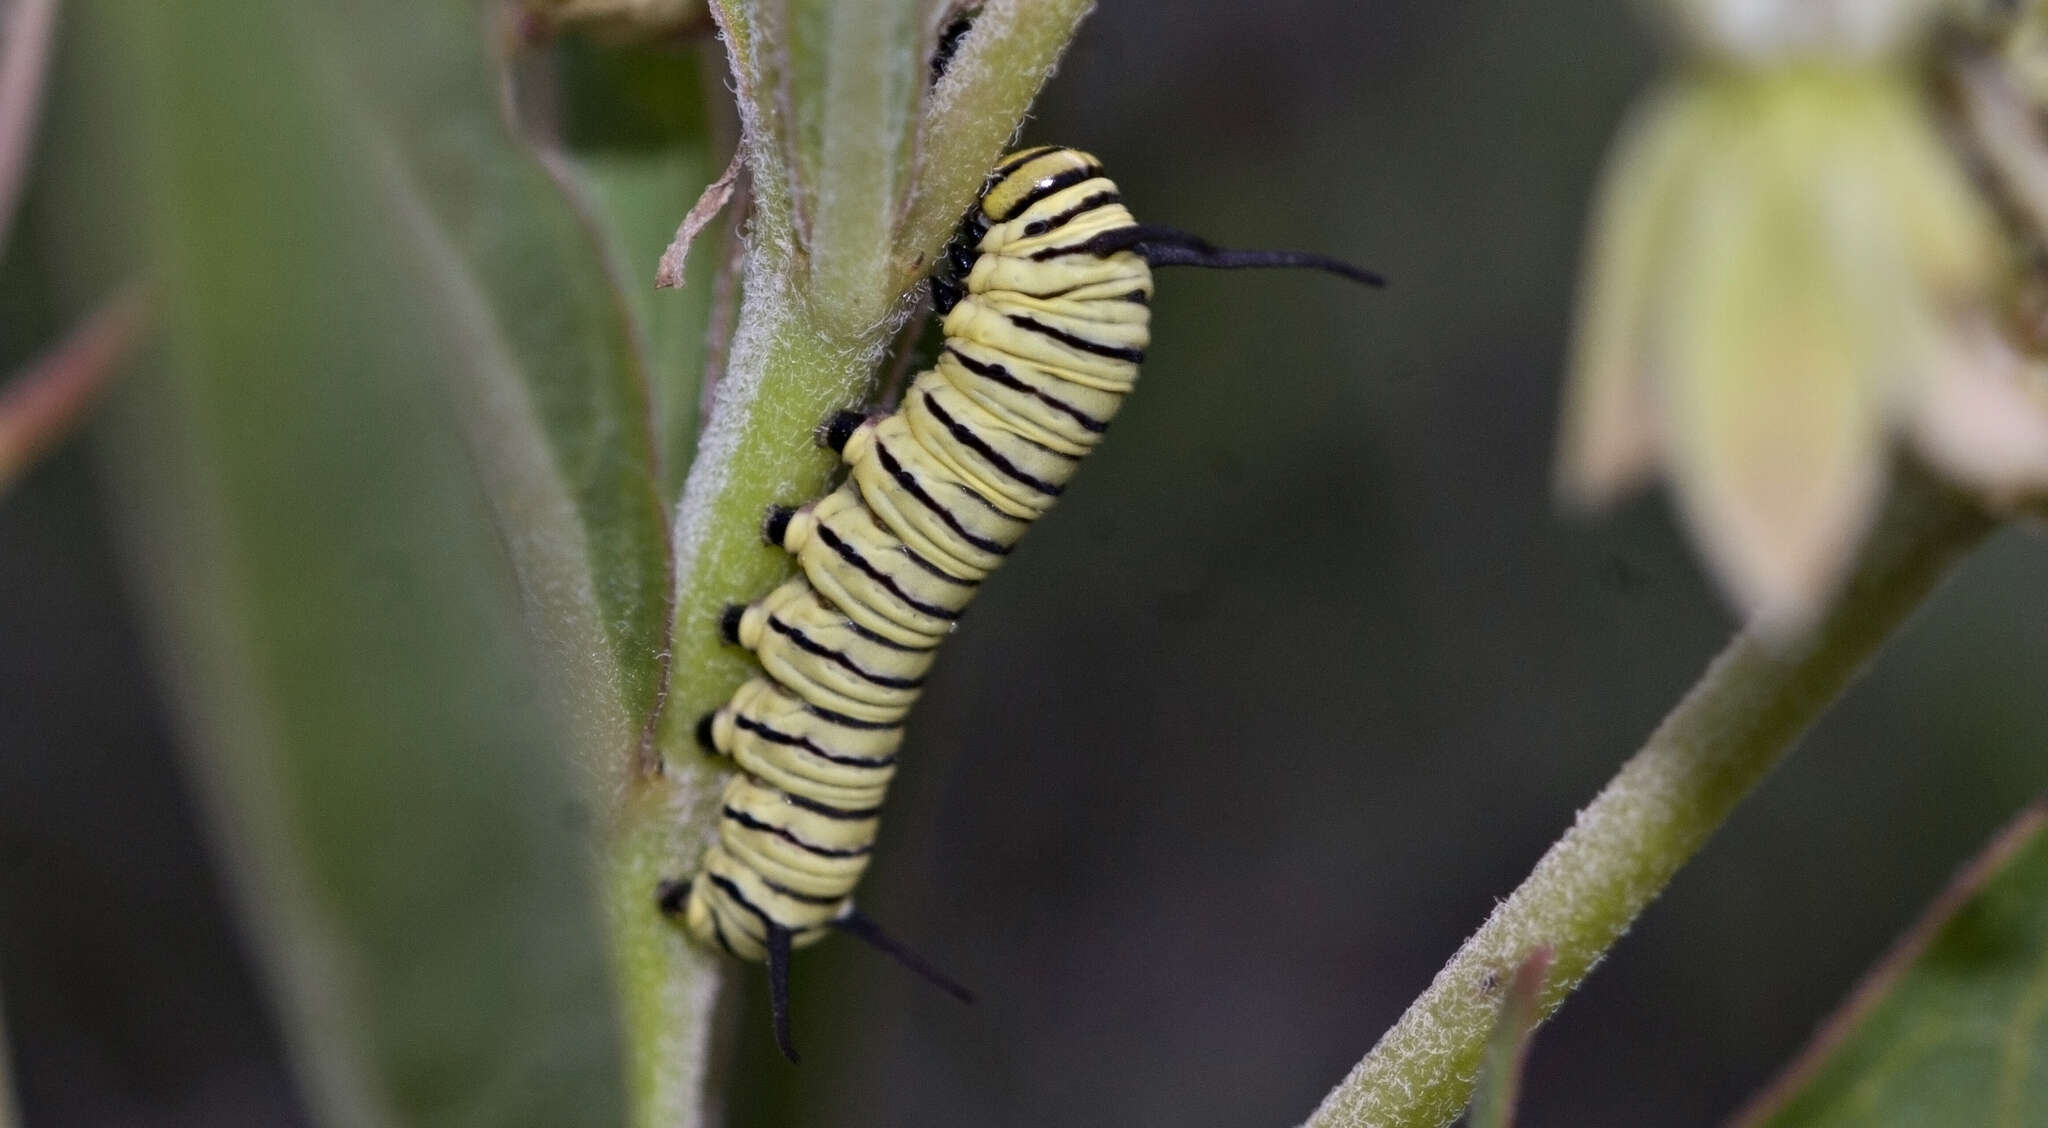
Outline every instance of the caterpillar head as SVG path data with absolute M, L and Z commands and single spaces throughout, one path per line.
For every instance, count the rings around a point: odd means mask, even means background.
M 979 246 L 991 227 L 1016 217 L 1033 203 L 1067 187 L 1104 174 L 1100 161 L 1083 151 L 1057 146 L 1039 146 L 1009 154 L 994 167 L 984 184 L 975 205 L 970 208 L 929 281 L 935 311 L 944 316 L 965 294 L 966 281 L 979 255 Z

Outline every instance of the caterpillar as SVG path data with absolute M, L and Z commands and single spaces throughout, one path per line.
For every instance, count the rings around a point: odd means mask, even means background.
M 1071 148 L 1044 146 L 1009 154 L 996 165 L 929 282 L 932 307 L 943 319 L 944 344 L 936 363 L 910 380 L 898 410 L 883 415 L 841 411 L 821 425 L 820 438 L 848 467 L 843 484 L 807 506 L 769 509 L 764 539 L 794 554 L 800 574 L 750 604 L 728 606 L 719 627 L 728 641 L 753 651 L 762 669 L 697 726 L 698 741 L 738 767 L 724 792 L 717 832 L 693 877 L 663 885 L 659 904 L 703 944 L 767 966 L 777 1047 L 792 1061 L 787 982 L 790 954 L 836 929 L 859 936 L 958 997 L 971 997 L 853 909 L 852 891 L 868 863 L 905 723 L 934 657 L 982 582 L 1052 505 L 1132 390 L 1147 347 L 1154 266 L 1307 267 L 1380 286 L 1379 276 L 1338 260 L 1306 253 L 1222 250 L 1181 231 L 1137 224 L 1096 158 Z

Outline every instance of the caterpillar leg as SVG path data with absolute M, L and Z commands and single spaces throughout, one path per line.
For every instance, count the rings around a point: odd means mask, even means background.
M 797 508 L 777 505 L 769 507 L 764 516 L 762 528 L 764 541 L 770 545 L 787 548 L 786 539 L 791 522 L 799 512 Z
M 819 438 L 822 445 L 836 452 L 843 452 L 852 435 L 870 419 L 865 413 L 854 411 L 840 411 L 828 418 L 820 427 Z

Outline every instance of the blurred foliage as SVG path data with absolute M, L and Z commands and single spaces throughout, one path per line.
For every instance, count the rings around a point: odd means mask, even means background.
M 1988 847 L 1874 972 L 1758 1106 L 1737 1119 L 1746 1128 L 1804 1128 L 1808 1126 L 2017 1125 L 2039 1122 L 2048 1108 L 2048 988 L 2043 979 L 2048 953 L 2048 806 L 2031 808 Z
M 717 176 L 738 138 L 723 93 L 724 60 L 711 40 L 666 47 L 604 47 L 572 35 L 528 54 L 522 65 L 537 71 L 528 86 L 547 91 L 530 126 L 553 137 L 567 161 L 562 171 L 582 180 L 615 288 L 632 307 L 636 346 L 645 359 L 660 497 L 667 508 L 675 505 L 690 465 L 702 408 L 700 385 L 706 353 L 705 337 L 719 270 L 728 255 L 726 232 L 714 227 L 690 258 L 684 287 L 662 292 L 652 285 L 659 256 L 696 191 Z
M 591 236 L 539 162 L 509 134 L 474 7 L 397 5 L 380 17 L 348 21 L 240 0 L 180 10 L 114 4 L 81 9 L 67 79 L 113 92 L 117 107 L 51 161 L 56 184 L 80 186 L 123 154 L 147 194 L 69 197 L 102 218 L 131 208 L 146 217 L 147 246 L 113 250 L 149 261 L 166 298 L 164 351 L 114 402 L 104 433 L 108 469 L 201 779 L 208 785 L 238 889 L 282 1011 L 297 1070 L 321 1119 L 349 1123 L 618 1123 L 622 1069 L 590 863 L 600 795 L 571 766 L 622 777 L 655 695 L 667 616 L 666 527 L 655 491 L 641 362 Z M 567 679 L 578 699 L 569 729 L 553 719 Z M 525 639 L 530 624 L 558 647 L 539 662 Z M 271 50 L 235 50 L 250 36 Z
M 60 6 L 57 0 L 12 0 L 0 8 L 0 252 L 7 247 L 17 209 L 32 163 L 56 19 Z

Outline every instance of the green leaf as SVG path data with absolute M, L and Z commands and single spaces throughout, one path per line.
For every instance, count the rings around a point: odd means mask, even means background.
M 660 492 L 665 508 L 674 506 L 693 455 L 700 417 L 707 330 L 718 270 L 728 253 L 723 222 L 706 230 L 688 260 L 686 284 L 679 289 L 655 289 L 656 262 L 700 192 L 719 175 L 735 143 L 736 125 L 716 119 L 706 106 L 708 90 L 723 99 L 724 60 L 712 43 L 689 48 L 596 46 L 581 36 L 558 39 L 550 51 L 560 96 L 561 145 L 583 190 L 575 195 L 604 246 L 606 264 L 633 315 L 638 346 L 646 358 Z
M 325 6 L 289 6 L 288 31 L 306 58 L 308 95 L 333 108 L 335 134 L 382 203 L 383 222 L 416 245 L 430 288 L 420 312 L 460 338 L 464 363 L 446 366 L 443 375 L 543 637 L 551 643 L 557 672 L 570 681 L 559 694 L 579 715 L 579 744 L 601 781 L 615 785 L 631 762 L 630 751 L 656 709 L 665 672 L 670 584 L 666 514 L 658 494 L 646 372 L 629 305 L 606 268 L 601 240 L 539 155 L 513 132 L 501 95 L 503 80 L 479 6 L 460 0 L 368 0 L 342 18 Z
M 565 748 L 625 761 L 631 742 L 593 749 L 585 738 L 636 732 L 659 684 L 667 562 L 637 370 L 620 307 L 586 235 L 547 177 L 498 122 L 484 25 L 470 3 L 349 5 L 347 21 L 277 0 L 219 0 L 200 5 L 81 4 L 69 77 L 87 98 L 117 89 L 139 175 L 98 183 L 105 197 L 129 188 L 150 232 L 144 253 L 164 302 L 159 361 L 116 390 L 101 445 L 160 663 L 316 1119 L 336 1124 L 613 1125 L 623 1120 L 622 1063 L 593 861 L 594 806 Z M 530 625 L 611 695 L 567 725 L 549 705 L 562 695 L 563 667 L 539 660 Z M 80 161 L 58 181 L 79 184 L 106 165 Z M 115 202 L 78 194 L 81 209 Z
M 2036 803 L 2009 826 L 1964 870 L 1785 1071 L 1735 1121 L 1751 1128 L 1804 1128 L 1823 1125 L 1942 1125 L 1947 1126 L 2039 1124 L 2048 1115 L 2048 939 L 2048 803 Z

